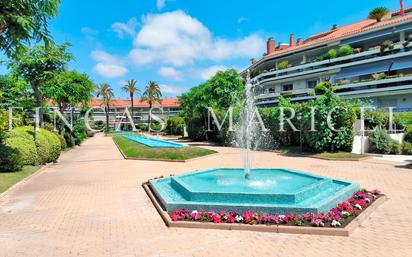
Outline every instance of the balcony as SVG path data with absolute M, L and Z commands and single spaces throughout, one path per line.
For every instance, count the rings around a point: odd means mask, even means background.
M 377 80 L 366 80 L 357 82 L 353 82 L 346 84 L 337 86 L 335 92 L 338 95 L 342 97 L 352 97 L 356 96 L 363 97 L 383 95 L 387 95 L 390 92 L 412 93 L 412 74 L 411 74 L 401 76 L 384 78 Z M 316 97 L 314 94 L 314 90 L 308 88 L 306 89 L 295 90 L 282 92 L 273 94 L 261 95 L 255 97 L 256 103 L 258 105 L 273 104 L 279 102 L 278 97 L 282 95 L 289 98 L 293 101 L 302 101 L 312 99 Z
M 269 82 L 312 74 L 331 71 L 336 72 L 343 68 L 359 65 L 375 62 L 410 56 L 412 56 L 412 51 L 410 51 L 411 46 L 406 47 L 406 48 L 401 45 L 395 45 L 393 49 L 386 49 L 383 53 L 378 49 L 374 49 L 342 57 L 295 66 L 290 68 L 263 73 L 253 78 L 253 82 L 261 85 Z

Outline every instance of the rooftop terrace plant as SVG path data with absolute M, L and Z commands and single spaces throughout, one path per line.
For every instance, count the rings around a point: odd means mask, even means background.
M 377 22 L 381 22 L 382 18 L 389 13 L 389 10 L 387 8 L 383 7 L 379 7 L 375 8 L 371 11 L 370 12 L 368 18 L 371 19 L 375 19 Z

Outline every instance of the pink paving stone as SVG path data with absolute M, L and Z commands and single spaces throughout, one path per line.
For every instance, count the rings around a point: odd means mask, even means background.
M 371 160 L 356 162 L 325 161 L 311 158 L 287 157 L 272 153 L 264 152 L 254 153 L 254 167 L 281 167 L 304 170 L 318 174 L 356 182 L 369 189 L 378 188 L 388 195 L 389 199 L 372 214 L 369 219 L 348 238 L 323 236 L 261 233 L 257 232 L 167 228 L 140 185 L 147 179 L 163 175 L 175 174 L 213 167 L 240 167 L 240 150 L 231 148 L 213 147 L 220 154 L 184 163 L 178 163 L 124 160 L 111 139 L 98 135 L 77 148 L 63 155 L 58 163 L 49 167 L 25 183 L 8 192 L 0 200 L 0 256 L 51 256 L 55 257 L 72 256 L 169 256 L 300 256 L 412 256 L 412 245 L 410 239 L 412 232 L 412 170 L 401 168 L 399 163 L 393 163 Z

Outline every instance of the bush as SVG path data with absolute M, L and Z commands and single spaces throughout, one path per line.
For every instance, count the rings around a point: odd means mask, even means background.
M 166 133 L 172 135 L 178 135 L 183 136 L 184 129 L 185 123 L 183 118 L 178 116 L 174 117 L 170 117 L 167 121 L 166 126 Z
M 374 132 L 373 132 L 369 135 L 370 151 L 374 153 L 388 154 L 391 152 L 392 144 L 392 140 L 386 130 L 380 127 L 377 127 Z
M 412 143 L 408 142 L 404 141 L 406 142 L 403 142 L 402 147 L 402 153 L 408 155 L 412 155 Z
M 61 142 L 58 136 L 54 133 L 47 130 L 41 129 L 39 131 L 39 135 L 42 135 L 47 140 L 47 144 L 48 151 L 47 149 L 48 154 L 46 159 L 46 163 L 49 162 L 55 162 L 60 156 L 62 147 Z
M 65 142 L 66 140 L 67 147 L 69 147 L 70 148 L 75 146 L 76 144 L 74 137 L 69 133 L 65 132 L 64 136 Z
M 56 134 L 60 141 L 61 149 L 62 150 L 68 149 L 67 148 L 67 143 L 64 137 L 65 136 L 62 136 L 58 134 Z
M 353 54 L 354 51 L 352 47 L 348 45 L 344 45 L 340 47 L 338 51 L 338 55 L 341 57 L 343 56 L 347 56 Z
M 34 142 L 33 135 L 33 128 L 27 127 L 18 127 L 11 132 L 6 134 L 5 145 L 17 150 L 21 156 L 21 161 L 23 165 L 35 165 L 35 163 L 37 158 L 37 154 Z
M 61 151 L 61 144 L 59 139 L 57 135 L 52 132 L 43 129 L 39 129 L 37 135 L 37 140 L 38 146 L 36 151 L 33 135 L 33 128 L 27 126 L 25 127 L 19 127 L 15 129 L 6 136 L 5 144 L 19 151 L 21 155 L 23 165 L 35 165 L 37 159 L 40 164 L 44 164 L 48 162 L 53 162 L 57 160 L 60 155 Z
M 338 57 L 338 53 L 336 49 L 330 49 L 327 54 L 328 59 L 332 59 Z
M 3 145 L 5 144 L 0 144 L 0 172 L 15 172 L 21 170 L 22 166 L 22 157 L 19 151 L 9 146 Z
M 400 143 L 396 140 L 394 140 L 392 139 L 391 143 L 391 147 L 390 154 L 395 154 L 397 155 L 402 153 L 402 148 Z
M 73 135 L 75 142 L 76 145 L 80 145 L 87 137 L 87 131 L 83 120 L 81 119 L 79 119 L 75 121 L 73 128 Z
M 286 59 L 285 61 L 281 61 L 278 65 L 278 69 L 281 70 L 285 69 L 289 67 L 289 63 Z
M 328 81 L 323 81 L 325 82 L 321 82 L 315 86 L 315 90 L 314 88 L 315 93 L 320 95 L 323 94 L 329 90 L 331 90 L 334 86 L 334 84 L 333 83 Z

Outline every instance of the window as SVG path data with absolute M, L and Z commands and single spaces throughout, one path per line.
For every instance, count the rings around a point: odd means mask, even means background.
M 315 88 L 315 87 L 318 83 L 318 81 L 316 80 L 308 80 L 307 83 L 307 88 Z
M 271 93 L 275 93 L 275 88 L 269 88 L 268 92 Z
M 285 84 L 287 85 L 283 85 L 283 91 L 288 91 L 293 90 L 293 84 Z

